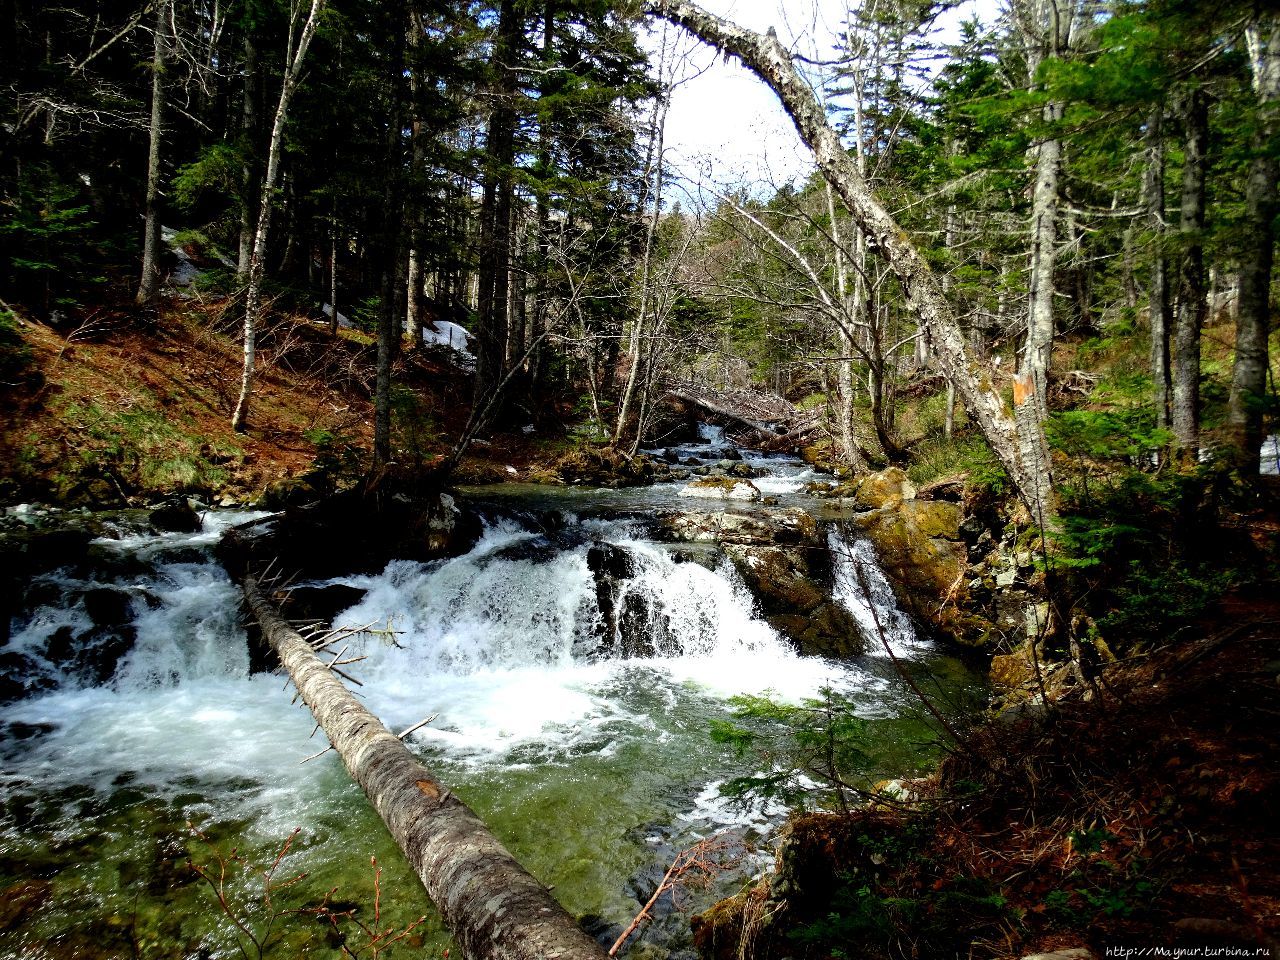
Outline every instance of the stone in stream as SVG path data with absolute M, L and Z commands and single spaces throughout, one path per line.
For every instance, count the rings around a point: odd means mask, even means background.
M 624 590 L 623 584 L 634 577 L 637 571 L 635 560 L 625 548 L 606 542 L 596 542 L 587 551 L 587 563 L 595 581 L 597 605 L 601 615 L 601 644 L 606 654 L 627 657 L 651 657 L 654 652 L 652 624 L 654 619 L 652 611 L 641 595 Z
M 21 653 L 6 650 L 0 652 L 0 704 L 16 701 L 38 692 L 52 688 L 55 681 L 43 674 L 39 667 L 32 659 Z
M 63 626 L 54 631 L 45 642 L 44 657 L 54 667 L 94 685 L 104 684 L 114 675 L 121 661 L 133 648 L 136 638 L 136 630 L 131 623 L 110 627 L 97 627 L 77 633 L 71 626 Z
M 719 544 L 755 597 L 767 622 L 790 640 L 804 653 L 840 658 L 855 657 L 865 652 L 865 642 L 852 614 L 833 598 L 831 560 L 825 539 L 815 519 L 796 508 L 755 515 L 720 513 L 679 513 L 663 518 L 662 525 L 669 536 L 678 541 Z
M 749 546 L 728 543 L 724 549 L 759 602 L 766 621 L 781 633 L 791 638 L 802 652 L 840 659 L 855 657 L 865 653 L 865 643 L 853 615 L 831 596 L 829 557 L 825 550 L 811 550 L 773 546 Z M 829 568 L 822 571 L 814 570 L 809 557 L 821 558 L 820 564 Z
M 680 496 L 749 501 L 759 500 L 761 496 L 759 488 L 749 480 L 741 478 L 713 477 L 710 476 L 691 481 L 678 492 Z
M 874 544 L 883 570 L 893 584 L 900 603 L 919 620 L 961 643 L 969 644 L 980 643 L 990 630 L 990 623 L 967 611 L 969 584 L 968 550 L 962 538 L 960 506 L 946 501 L 925 501 L 902 497 L 900 488 L 886 497 L 884 506 L 858 516 L 852 521 L 861 534 Z
M 117 627 L 132 623 L 132 595 L 126 590 L 107 586 L 99 586 L 84 591 L 83 600 L 85 611 L 96 626 L 103 627 Z
M 148 520 L 160 531 L 189 533 L 198 532 L 203 528 L 201 518 L 186 497 L 177 496 L 169 499 L 151 510 Z
M 353 607 L 364 599 L 366 590 L 339 583 L 297 585 L 289 593 L 286 609 L 288 616 L 295 620 L 319 620 L 329 624 L 340 613 Z

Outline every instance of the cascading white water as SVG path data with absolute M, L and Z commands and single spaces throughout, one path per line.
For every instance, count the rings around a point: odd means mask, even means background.
M 753 610 L 753 598 L 728 564 L 712 571 L 694 562 L 678 562 L 670 551 L 635 538 L 625 524 L 594 521 L 591 540 L 528 558 L 517 549 L 538 536 L 507 523 L 493 526 L 470 553 L 439 565 L 394 561 L 378 576 L 343 578 L 340 582 L 366 590 L 366 599 L 334 620 L 350 627 L 390 621 L 398 633 L 396 648 L 370 638 L 360 646 L 370 703 L 392 725 L 408 725 L 427 713 L 439 713 L 437 721 L 416 735 L 422 742 L 463 754 L 498 753 L 537 742 L 547 757 L 575 747 L 584 726 L 596 728 L 617 721 L 645 723 L 616 702 L 613 687 L 643 667 L 652 682 L 690 684 L 717 698 L 768 691 L 792 700 L 815 693 L 825 683 L 876 687 L 880 681 L 853 668 L 799 656 Z M 633 597 L 646 618 L 644 630 L 654 646 L 651 656 L 628 657 L 598 651 L 603 627 L 586 554 L 594 542 L 607 542 L 627 553 L 633 571 L 617 585 L 616 603 L 623 607 Z
M 833 529 L 828 536 L 828 545 L 833 561 L 835 598 L 851 612 L 863 633 L 869 655 L 876 656 L 912 657 L 929 645 L 918 638 L 910 619 L 898 606 L 892 587 L 880 566 L 873 545 L 868 539 L 847 536 Z
M 365 591 L 365 599 L 336 618 L 342 624 L 393 623 L 397 647 L 373 635 L 352 645 L 369 658 L 352 668 L 364 683 L 357 691 L 390 728 L 402 729 L 433 713 L 437 719 L 410 737 L 413 747 L 489 821 L 533 871 L 556 885 L 571 909 L 625 921 L 635 910 L 622 881 L 648 863 L 656 836 L 673 843 L 730 825 L 764 831 L 782 814 L 775 808 L 733 810 L 716 799 L 716 783 L 755 770 L 753 759 L 737 760 L 709 741 L 708 724 L 727 715 L 727 697 L 763 693 L 797 702 L 831 685 L 851 696 L 871 721 L 897 716 L 901 704 L 882 668 L 798 656 L 753 610 L 750 595 L 730 565 L 710 569 L 644 539 L 622 520 L 572 520 L 565 532 L 551 537 L 509 521 L 493 524 L 468 554 L 432 564 L 393 560 L 382 572 L 337 580 Z M 136 640 L 108 684 L 94 686 L 45 662 L 57 687 L 6 707 L 5 722 L 22 735 L 0 744 L 0 791 L 21 809 L 43 810 L 38 825 L 0 810 L 0 872 L 7 857 L 25 859 L 60 844 L 110 842 L 115 860 L 147 856 L 147 828 L 134 837 L 117 809 L 121 789 L 157 817 L 218 825 L 269 852 L 295 825 L 328 841 L 299 849 L 292 864 L 341 885 L 352 881 L 333 874 L 367 863 L 371 842 L 367 807 L 332 754 L 298 765 L 325 745 L 276 675 L 250 675 L 246 636 L 239 621 L 237 589 L 217 563 L 191 555 L 229 521 L 211 516 L 199 535 L 126 536 L 102 548 L 149 559 L 149 572 L 116 575 L 111 586 L 129 592 Z M 588 553 L 603 543 L 623 556 L 625 569 L 613 582 L 614 601 L 653 646 L 629 657 L 603 621 Z M 60 626 L 79 636 L 92 627 L 82 599 L 42 606 L 16 628 L 8 648 L 38 660 Z M 92 884 L 92 902 L 118 912 L 138 894 L 87 857 L 82 874 L 67 866 L 69 890 Z M 45 578 L 67 597 L 79 598 L 93 583 L 60 571 Z M 873 592 L 881 623 L 895 623 L 891 593 Z M 98 798 L 86 814 L 85 789 Z M 896 759 L 884 774 L 904 771 Z
M 725 429 L 721 426 L 716 425 L 704 422 L 699 422 L 697 426 L 699 438 L 703 443 L 710 445 L 721 445 L 726 442 L 725 433 Z

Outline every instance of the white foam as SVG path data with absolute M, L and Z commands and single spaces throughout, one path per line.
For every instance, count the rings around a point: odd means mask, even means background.
M 752 597 L 729 564 L 714 572 L 694 563 L 678 563 L 669 551 L 633 538 L 625 525 L 596 521 L 592 532 L 614 534 L 613 544 L 627 553 L 634 574 L 617 585 L 616 604 L 647 615 L 642 631 L 653 643 L 653 655 L 626 659 L 597 650 L 603 628 L 585 544 L 538 559 L 509 555 L 509 549 L 533 541 L 537 535 L 508 524 L 491 528 L 469 554 L 436 565 L 394 560 L 381 574 L 341 581 L 367 590 L 364 600 L 335 618 L 335 623 L 355 626 L 392 621 L 400 648 L 373 639 L 359 640 L 365 693 L 376 712 L 391 724 L 407 726 L 434 712 L 438 720 L 415 735 L 419 741 L 472 760 L 539 743 L 548 756 L 572 750 L 610 724 L 645 725 L 646 719 L 619 706 L 614 687 L 641 669 L 656 687 L 667 684 L 692 686 L 711 698 L 765 692 L 793 702 L 814 694 L 824 685 L 877 686 L 883 682 L 853 668 L 799 655 L 754 613 Z
M 910 619 L 898 606 L 892 587 L 880 566 L 873 545 L 868 539 L 845 537 L 833 531 L 827 538 L 833 560 L 835 579 L 833 596 L 852 613 L 864 636 L 868 654 L 872 656 L 887 656 L 890 651 L 895 658 L 910 658 L 929 648 L 930 644 L 917 636 Z

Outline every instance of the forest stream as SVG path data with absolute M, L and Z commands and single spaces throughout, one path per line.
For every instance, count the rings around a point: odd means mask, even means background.
M 355 602 L 334 623 L 392 625 L 396 644 L 375 636 L 352 642 L 362 701 L 394 731 L 436 717 L 406 738 L 412 749 L 486 821 L 523 864 L 607 944 L 646 902 L 675 852 L 725 830 L 747 854 L 706 889 L 683 890 L 631 944 L 636 956 L 691 956 L 687 917 L 767 868 L 786 809 L 779 803 L 731 804 L 718 790 L 730 778 L 763 772 L 760 757 L 740 757 L 710 738 L 711 722 L 732 716 L 732 696 L 752 693 L 797 703 L 829 686 L 851 697 L 868 724 L 869 781 L 918 774 L 936 759 L 931 726 L 894 667 L 895 658 L 950 711 L 981 686 L 976 674 L 913 631 L 864 543 L 830 525 L 835 596 L 871 634 L 879 621 L 894 657 L 872 636 L 865 656 L 842 662 L 800 654 L 757 614 L 753 597 L 730 563 L 701 562 L 649 536 L 643 516 L 659 509 L 709 509 L 666 485 L 618 491 L 507 485 L 465 491 L 486 521 L 480 539 L 464 555 L 431 563 L 393 559 L 382 572 L 337 578 Z M 297 827 L 301 830 L 277 869 L 277 881 L 305 872 L 305 880 L 274 895 L 281 910 L 318 904 L 333 887 L 332 904 L 373 910 L 373 855 L 381 868 L 383 923 L 404 926 L 426 908 L 422 889 L 333 752 L 303 762 L 327 745 L 278 673 L 253 673 L 237 587 L 211 553 L 223 530 L 260 516 L 246 511 L 207 512 L 199 534 L 156 533 L 139 518 L 120 514 L 93 545 L 93 568 L 64 568 L 32 579 L 3 653 L 33 665 L 31 690 L 6 707 L 0 727 L 0 887 L 13 895 L 0 918 L 0 957 L 239 957 L 231 924 L 187 860 L 213 868 L 233 850 L 261 872 Z M 629 559 L 616 589 L 645 624 L 646 649 L 604 643 L 590 549 L 610 544 Z M 709 508 L 763 511 L 802 504 L 813 473 L 797 459 L 735 450 L 758 474 L 755 484 L 777 504 Z M 333 933 L 312 915 L 277 920 L 278 956 L 335 955 Z M 682 461 L 711 461 L 725 451 L 723 436 L 709 428 L 701 441 L 672 451 Z M 450 940 L 432 917 L 408 939 L 440 957 Z M 250 903 L 263 881 L 232 864 L 231 903 Z M 267 918 L 261 907 L 247 907 L 244 920 L 259 931 Z M 103 607 L 123 607 L 118 628 L 104 627 Z M 68 656 L 69 643 L 96 655 Z M 861 584 L 849 570 L 863 562 Z

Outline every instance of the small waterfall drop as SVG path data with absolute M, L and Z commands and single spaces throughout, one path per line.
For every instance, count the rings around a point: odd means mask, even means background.
M 712 723 L 730 717 L 729 697 L 746 693 L 799 702 L 830 686 L 848 696 L 889 755 L 875 774 L 890 777 L 910 768 L 923 728 L 913 727 L 887 665 L 872 656 L 851 664 L 801 656 L 755 611 L 751 594 L 730 563 L 714 564 L 702 550 L 647 541 L 638 525 L 622 519 L 570 519 L 561 525 L 495 521 L 466 555 L 429 563 L 394 560 L 378 573 L 325 580 L 363 590 L 363 599 L 336 617 L 337 623 L 395 627 L 394 644 L 375 634 L 352 640 L 348 657 L 368 657 L 350 668 L 364 684 L 355 690 L 391 730 L 436 717 L 406 740 L 574 910 L 625 923 L 636 911 L 627 878 L 709 831 L 730 828 L 763 838 L 784 815 L 775 804 L 739 809 L 719 798 L 720 783 L 759 771 L 762 759 L 735 756 L 708 736 Z M 221 528 L 254 515 L 211 515 L 197 534 L 141 534 L 123 528 L 94 546 L 103 555 L 96 575 L 67 569 L 39 577 L 3 651 L 32 665 L 43 685 L 7 707 L 0 725 L 0 859 L 33 864 L 53 878 L 63 905 L 39 937 L 142 908 L 169 916 L 202 916 L 209 906 L 197 884 L 171 885 L 171 868 L 187 819 L 268 861 L 295 826 L 318 842 L 295 845 L 291 866 L 316 878 L 307 898 L 362 882 L 378 828 L 361 796 L 279 674 L 251 674 L 238 588 L 208 553 Z M 128 642 L 97 681 L 71 668 L 51 643 L 90 643 L 104 629 L 103 592 L 123 611 Z M 872 594 L 880 622 L 901 624 L 894 641 L 903 652 L 918 649 L 877 567 Z M 870 546 L 832 536 L 841 599 L 859 613 L 848 564 Z
M 395 560 L 380 574 L 333 581 L 366 590 L 366 598 L 334 619 L 339 625 L 393 624 L 396 646 L 371 638 L 360 643 L 361 672 L 371 704 L 393 725 L 413 723 L 428 711 L 440 714 L 437 722 L 414 737 L 475 760 L 536 744 L 545 757 L 573 750 L 584 729 L 652 723 L 652 718 L 635 714 L 615 695 L 619 685 L 642 682 L 655 687 L 690 683 L 715 698 L 770 691 L 789 700 L 810 695 L 825 683 L 878 684 L 855 669 L 797 655 L 754 611 L 752 597 L 729 564 L 710 569 L 645 540 L 621 522 L 596 521 L 573 524 L 578 542 L 550 546 L 541 535 L 505 522 L 491 527 L 467 555 L 432 564 Z M 599 606 L 600 574 L 591 569 L 589 553 L 604 547 L 620 556 L 623 569 L 610 575 L 606 585 L 616 617 L 607 623 Z
M 864 635 L 870 656 L 886 656 L 886 646 L 895 658 L 911 657 L 929 646 L 918 638 L 910 619 L 899 607 L 893 589 L 880 565 L 872 543 L 864 538 L 851 537 L 834 529 L 828 534 L 828 544 L 833 560 L 835 598 L 852 613 Z

